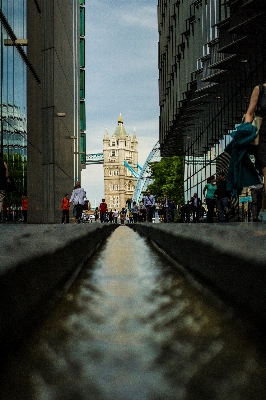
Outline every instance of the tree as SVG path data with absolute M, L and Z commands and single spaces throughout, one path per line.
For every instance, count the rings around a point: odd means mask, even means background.
M 160 162 L 153 162 L 149 164 L 151 172 L 151 178 L 155 180 L 148 188 L 151 192 L 157 199 L 163 197 L 164 194 L 166 194 L 168 198 L 174 199 L 175 204 L 184 204 L 184 177 L 183 158 L 178 156 L 174 156 L 172 157 L 163 157 Z

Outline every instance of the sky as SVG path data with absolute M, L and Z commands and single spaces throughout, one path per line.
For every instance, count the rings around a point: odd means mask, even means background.
M 150 152 L 158 140 L 159 136 L 158 66 L 158 51 L 157 0 L 86 0 L 85 6 L 86 20 L 85 40 L 86 44 L 86 63 L 85 67 L 86 79 L 86 92 L 85 96 L 86 110 L 86 120 L 87 154 L 102 153 L 103 149 L 103 139 L 106 128 L 110 137 L 114 133 L 120 113 L 122 114 L 124 126 L 128 134 L 132 137 L 135 127 L 138 142 L 139 156 L 139 163 L 142 167 Z M 104 195 L 103 164 L 98 165 L 88 165 L 82 172 L 81 180 L 92 206 L 98 206 Z

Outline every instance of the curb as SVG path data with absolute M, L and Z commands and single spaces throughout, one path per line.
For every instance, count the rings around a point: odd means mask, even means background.
M 69 224 L 65 225 L 45 225 L 5 226 L 2 230 L 2 242 L 0 246 L 0 301 L 1 305 L 0 318 L 0 353 L 3 357 L 12 348 L 18 344 L 39 319 L 45 315 L 62 295 L 86 261 L 99 247 L 116 228 L 116 224 L 82 224 L 78 225 Z
M 263 331 L 266 327 L 266 299 L 265 295 L 266 279 L 266 226 L 262 224 L 254 224 L 234 223 L 214 225 L 206 224 L 135 224 L 132 228 L 150 239 L 158 248 L 162 250 L 183 269 L 204 286 L 210 289 L 212 293 L 216 294 L 229 305 L 236 309 L 247 318 L 255 322 L 258 328 Z

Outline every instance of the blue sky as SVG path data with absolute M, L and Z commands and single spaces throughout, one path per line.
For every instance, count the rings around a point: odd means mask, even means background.
M 159 107 L 158 102 L 158 40 L 157 17 L 157 0 L 86 0 L 86 83 L 87 153 L 95 153 L 102 152 L 102 142 L 106 126 L 110 137 L 114 132 L 121 112 L 127 134 L 132 135 L 135 127 L 139 146 L 139 164 L 143 165 L 149 153 L 158 140 Z M 93 206 L 98 205 L 104 193 L 102 165 L 93 165 L 86 168 L 82 173 L 82 183 Z

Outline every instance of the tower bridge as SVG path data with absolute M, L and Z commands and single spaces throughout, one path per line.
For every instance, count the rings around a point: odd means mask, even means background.
M 125 159 L 124 162 L 124 166 L 131 172 L 132 176 L 136 178 L 137 182 L 135 190 L 133 196 L 133 200 L 138 203 L 141 199 L 142 194 L 153 181 L 150 175 L 149 163 L 152 162 L 159 161 L 161 157 L 160 156 L 159 142 L 157 142 L 149 154 L 142 168 L 138 163 L 137 166 L 140 172 L 136 171 Z M 103 164 L 104 160 L 103 153 L 94 153 L 90 154 L 86 154 L 86 165 Z
M 104 158 L 103 153 L 95 153 L 93 154 L 86 154 L 86 165 L 99 164 L 103 164 Z

